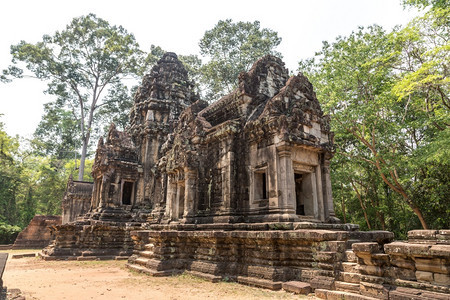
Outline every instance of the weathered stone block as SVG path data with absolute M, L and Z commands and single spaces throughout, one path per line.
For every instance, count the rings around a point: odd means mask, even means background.
M 416 280 L 416 274 L 414 270 L 410 269 L 394 267 L 393 266 L 386 269 L 385 277 L 386 276 L 390 278 L 397 278 L 407 280 Z
M 311 285 L 307 283 L 298 281 L 288 281 L 290 282 L 285 282 L 282 284 L 282 288 L 286 291 L 289 292 L 293 292 L 293 293 L 306 295 L 310 293 L 311 291 Z
M 413 230 L 408 232 L 408 239 L 411 240 L 415 239 L 424 240 L 435 240 L 436 238 L 436 234 L 439 232 L 436 230 Z
M 446 274 L 434 273 L 434 282 L 438 284 L 449 286 L 450 286 L 450 276 Z
M 437 273 L 450 274 L 450 265 L 449 265 L 447 260 L 439 258 L 422 258 L 414 257 L 416 269 L 420 271 L 436 272 Z
M 415 270 L 415 263 L 412 258 L 409 257 L 405 255 L 390 255 L 390 263 L 395 266 L 399 268 L 406 269 Z
M 380 245 L 377 243 L 371 242 L 367 242 L 369 243 L 355 243 L 352 245 L 352 249 L 358 256 L 358 253 L 370 253 L 368 254 L 379 253 L 380 251 Z
M 417 281 L 432 282 L 433 282 L 433 273 L 431 272 L 420 271 L 416 271 L 415 274 L 415 278 L 416 276 Z
M 369 283 L 365 282 L 361 282 L 360 285 L 360 291 L 362 295 L 373 297 L 379 299 L 389 299 L 389 287 L 385 285 Z
M 384 272 L 382 268 L 377 266 L 367 265 L 362 265 L 358 266 L 358 269 L 361 274 L 368 275 L 377 276 L 382 277 L 384 274 Z

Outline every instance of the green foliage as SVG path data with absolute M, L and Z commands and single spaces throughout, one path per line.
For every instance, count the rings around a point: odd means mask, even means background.
M 22 78 L 25 72 L 17 65 L 20 61 L 31 72 L 32 76 L 48 82 L 47 93 L 56 96 L 56 102 L 47 106 L 43 121 L 38 129 L 37 135 L 57 136 L 61 139 L 65 139 L 67 135 L 59 133 L 67 133 L 74 129 L 73 125 L 77 124 L 77 131 L 73 138 L 79 138 L 82 145 L 79 179 L 84 171 L 84 164 L 94 124 L 94 119 L 102 103 L 105 93 L 109 90 L 123 90 L 122 79 L 127 76 L 142 75 L 147 68 L 147 62 L 151 61 L 153 53 L 146 56 L 140 49 L 133 35 L 120 26 L 112 26 L 106 21 L 96 17 L 93 13 L 89 15 L 73 19 L 64 31 L 57 31 L 53 36 L 45 35 L 40 42 L 33 44 L 22 41 L 18 44 L 11 46 L 12 61 L 13 65 L 3 72 L 3 79 L 7 80 L 12 77 Z M 117 104 L 124 105 L 121 92 L 116 99 L 112 92 L 106 98 L 106 105 Z M 50 151 L 61 151 L 44 140 Z M 63 140 L 70 147 L 77 147 L 76 142 Z M 55 119 L 63 120 L 60 126 L 53 126 Z
M 230 19 L 219 21 L 213 29 L 206 31 L 199 43 L 201 54 L 208 58 L 208 62 L 202 66 L 201 71 L 203 82 L 208 89 L 206 98 L 210 100 L 216 100 L 221 96 L 231 92 L 237 85 L 237 79 L 240 72 L 248 70 L 257 59 L 267 54 L 272 54 L 281 57 L 280 53 L 274 50 L 280 43 L 281 39 L 275 31 L 265 28 L 260 28 L 260 21 L 248 22 L 239 22 L 235 23 Z
M 431 6 L 433 8 L 442 8 L 444 9 L 450 7 L 450 3 L 449 0 L 403 0 L 403 4 L 405 7 L 409 6 L 418 8 L 419 9 L 424 9 Z
M 76 175 L 80 160 L 75 161 L 72 156 L 64 157 L 36 155 L 36 151 L 22 150 L 19 146 L 19 142 L 17 138 L 10 137 L 4 132 L 2 123 L 0 124 L 0 223 L 17 226 L 24 229 L 28 224 L 35 214 L 52 215 L 56 215 L 61 213 L 61 203 L 66 187 L 68 177 Z M 88 181 L 92 181 L 92 177 L 88 171 L 84 172 L 83 180 Z M 93 160 L 86 160 L 87 170 L 92 170 Z M 10 237 L 13 231 L 5 229 L 6 235 Z
M 2 222 L 0 222 L 0 244 L 13 244 L 17 236 L 20 232 L 21 228 L 17 226 L 13 226 Z
M 338 37 L 333 44 L 325 42 L 322 49 L 315 58 L 300 62 L 300 70 L 307 73 L 315 87 L 325 112 L 332 115 L 332 129 L 335 133 L 336 154 L 332 164 L 332 184 L 337 213 L 343 219 L 360 224 L 363 229 L 385 229 L 394 231 L 398 237 L 405 237 L 407 231 L 420 227 L 445 228 L 450 226 L 450 204 L 448 166 L 450 159 L 450 148 L 448 87 L 448 9 L 434 8 L 402 29 L 397 28 L 391 33 L 386 33 L 380 26 L 373 26 L 366 29 L 361 28 L 347 37 Z

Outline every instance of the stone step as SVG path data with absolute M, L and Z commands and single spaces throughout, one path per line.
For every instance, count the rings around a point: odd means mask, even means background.
M 344 272 L 340 272 L 339 277 L 340 281 L 342 281 L 348 283 L 352 283 L 359 284 L 360 282 L 360 274 L 358 273 Z
M 348 300 L 376 300 L 376 298 L 369 297 L 354 293 L 339 291 L 335 291 L 320 289 L 316 289 L 315 291 L 315 295 L 317 298 L 331 300 L 339 300 L 343 299 Z
M 135 261 L 134 263 L 138 265 L 140 265 L 146 267 L 148 262 L 149 262 L 150 259 L 148 258 L 142 257 L 138 257 Z
M 310 293 L 311 293 L 311 286 L 309 283 L 298 281 L 291 281 L 287 282 L 283 282 L 282 286 L 283 290 L 297 294 L 301 294 L 306 295 Z
M 153 258 L 154 254 L 153 251 L 140 251 L 139 254 L 141 257 L 149 258 Z
M 335 281 L 335 287 L 337 291 L 340 291 L 354 293 L 359 293 L 360 288 L 360 284 L 356 283 L 352 283 L 340 281 Z
M 206 273 L 194 271 L 187 271 L 185 272 L 196 277 L 198 277 L 214 283 L 222 280 L 222 277 Z
M 341 270 L 344 272 L 354 273 L 358 273 L 357 268 L 358 264 L 357 263 L 349 262 L 342 262 L 341 266 Z
M 147 244 L 144 246 L 146 250 L 151 251 L 153 251 L 154 247 L 154 244 Z
M 250 277 L 242 276 L 238 276 L 237 278 L 237 282 L 243 284 L 274 290 L 280 290 L 282 287 L 282 282 L 276 282 L 269 280 L 262 279 Z
M 346 262 L 352 262 L 357 263 L 357 257 L 355 253 L 351 250 L 346 250 L 344 254 L 344 258 Z
M 146 274 L 152 276 L 159 277 L 176 275 L 182 273 L 180 270 L 175 270 L 157 271 L 151 270 L 141 265 L 131 264 L 127 263 L 126 266 L 129 269 L 137 272 Z

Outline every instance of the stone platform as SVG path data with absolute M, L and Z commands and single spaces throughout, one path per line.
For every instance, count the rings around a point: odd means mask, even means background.
M 316 290 L 316 296 L 323 299 L 443 299 L 450 300 L 450 230 L 416 230 L 408 232 L 408 241 L 396 242 L 382 244 L 374 242 L 354 243 L 351 248 L 355 256 L 352 263 L 342 263 L 342 267 L 335 282 L 335 290 L 331 289 Z
M 52 226 L 61 224 L 61 216 L 37 215 L 32 219 L 27 227 L 19 233 L 11 249 L 41 249 L 47 246 L 51 242 L 54 237 L 52 232 L 49 227 Z
M 232 224 L 172 225 L 152 225 L 149 230 L 131 232 L 135 245 L 135 250 L 127 265 L 130 269 L 154 276 L 165 276 L 186 271 L 212 281 L 231 280 L 250 285 L 272 289 L 281 289 L 283 281 L 299 281 L 309 283 L 312 289 L 334 289 L 336 279 L 340 271 L 342 263 L 348 261 L 352 254 L 351 247 L 352 243 L 373 241 L 382 244 L 393 241 L 393 233 L 381 231 L 373 232 L 359 232 L 354 225 L 329 224 L 301 222 L 299 223 Z
M 99 221 L 84 225 L 74 224 L 66 224 L 53 227 L 56 238 L 49 246 L 43 249 L 39 256 L 45 260 L 87 260 L 110 259 L 127 259 L 133 252 L 133 241 L 130 234 L 133 231 L 141 229 L 140 224 L 128 223 L 103 222 Z

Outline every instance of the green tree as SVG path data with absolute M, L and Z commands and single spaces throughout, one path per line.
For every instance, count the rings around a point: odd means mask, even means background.
M 406 8 L 407 6 L 414 7 L 421 9 L 424 9 L 431 6 L 433 8 L 442 8 L 444 9 L 450 7 L 450 4 L 449 0 L 403 0 L 403 4 Z
M 413 70 L 400 71 L 406 62 L 404 52 L 411 48 L 401 44 L 395 36 L 398 30 L 388 35 L 381 27 L 373 26 L 365 30 L 361 28 L 347 37 L 339 37 L 331 44 L 325 42 L 321 52 L 313 59 L 299 63 L 301 69 L 307 73 L 315 86 L 325 111 L 332 115 L 332 128 L 336 135 L 337 150 L 332 177 L 337 205 L 341 210 L 346 204 L 354 209 L 359 207 L 365 228 L 388 227 L 398 233 L 403 233 L 417 226 L 408 213 L 412 211 L 423 228 L 428 228 L 428 222 L 437 228 L 444 224 L 435 222 L 437 213 L 449 220 L 448 199 L 443 191 L 443 187 L 449 184 L 446 176 L 437 177 L 431 168 L 440 168 L 440 173 L 445 171 L 446 164 L 432 163 L 431 157 L 439 156 L 441 162 L 449 161 L 448 151 L 433 152 L 437 145 L 448 145 L 448 130 L 443 119 L 449 118 L 442 101 L 433 101 L 442 109 L 438 114 L 427 112 L 423 105 L 414 105 L 425 94 L 418 84 L 407 84 L 403 81 L 416 78 L 419 83 L 422 79 L 412 75 Z M 442 76 L 431 76 L 425 80 L 429 82 L 421 87 L 435 91 L 437 87 L 443 88 Z M 418 190 L 432 196 L 434 209 L 430 209 L 431 204 L 418 197 Z M 350 204 L 341 198 L 352 194 L 353 199 Z M 414 96 L 410 87 L 419 88 Z M 423 39 L 428 37 L 419 34 L 416 38 Z M 428 49 L 422 49 L 423 53 L 428 53 Z M 439 126 L 429 126 L 435 122 Z M 397 223 L 400 219 L 404 227 Z M 435 105 L 434 113 L 439 111 Z M 399 35 L 405 40 L 404 33 Z
M 199 43 L 201 54 L 206 57 L 208 62 L 202 66 L 201 71 L 203 82 L 208 89 L 206 97 L 212 100 L 231 92 L 237 85 L 238 76 L 240 72 L 248 70 L 257 59 L 267 54 L 271 54 L 281 57 L 280 53 L 274 50 L 280 43 L 281 39 L 275 31 L 265 28 L 260 28 L 260 21 L 248 22 L 239 22 L 235 23 L 230 19 L 219 21 L 213 29 L 206 31 Z
M 21 172 L 21 167 L 19 162 L 16 157 L 18 153 L 19 144 L 17 138 L 13 138 L 7 135 L 3 128 L 3 123 L 0 121 L 0 222 L 15 225 L 18 221 L 18 212 L 16 204 L 17 200 L 17 190 L 20 184 L 21 180 L 20 176 Z
M 133 35 L 120 26 L 112 26 L 106 21 L 96 17 L 93 13 L 73 20 L 64 30 L 56 32 L 53 36 L 45 35 L 42 41 L 34 44 L 23 41 L 16 45 L 11 46 L 12 61 L 13 65 L 3 72 L 2 80 L 8 80 L 8 76 L 23 77 L 25 72 L 17 66 L 17 62 L 23 62 L 34 77 L 48 82 L 48 88 L 46 92 L 57 97 L 58 104 L 54 107 L 60 109 L 65 106 L 65 110 L 59 113 L 65 114 L 69 111 L 73 114 L 72 118 L 77 121 L 79 126 L 82 146 L 81 153 L 81 160 L 78 177 L 81 181 L 83 175 L 87 151 L 93 128 L 93 121 L 106 91 L 111 88 L 119 85 L 124 77 L 132 75 L 142 74 L 146 67 L 146 58 L 140 49 Z

